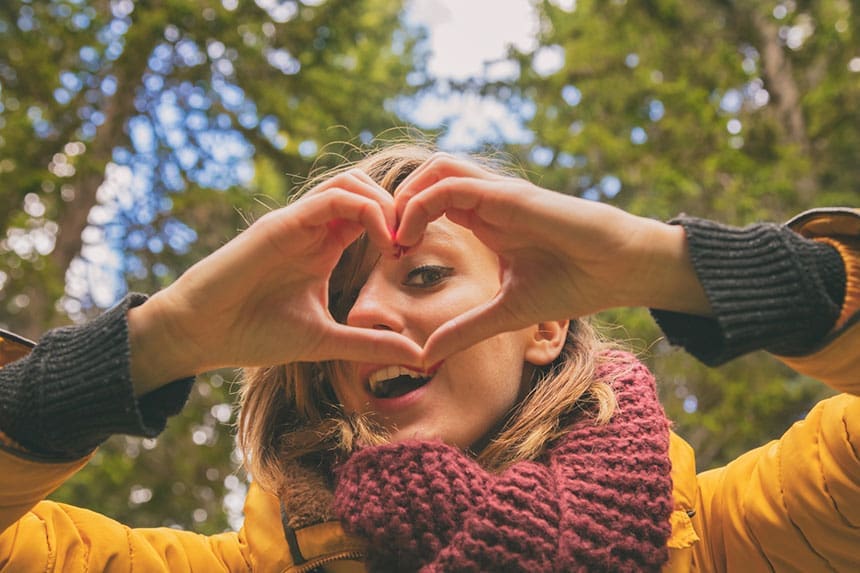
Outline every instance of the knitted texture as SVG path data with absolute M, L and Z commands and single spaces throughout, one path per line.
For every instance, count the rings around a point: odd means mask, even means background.
M 130 294 L 114 308 L 87 324 L 54 329 L 45 334 L 29 355 L 0 369 L 0 430 L 26 449 L 29 455 L 54 461 L 73 460 L 84 456 L 113 434 L 119 433 L 155 437 L 164 429 L 168 417 L 179 412 L 187 399 L 193 379 L 189 378 L 170 384 L 139 398 L 134 397 L 130 373 L 130 359 L 126 316 L 129 308 L 142 304 L 147 299 L 144 295 Z
M 444 443 L 411 441 L 366 448 L 354 454 L 336 470 L 335 510 L 347 530 L 370 540 L 368 563 L 371 571 L 658 571 L 668 557 L 669 516 L 672 508 L 668 422 L 657 398 L 653 376 L 629 354 L 616 352 L 608 373 L 619 372 L 613 383 L 619 409 L 607 425 L 596 425 L 586 418 L 575 423 L 567 435 L 540 460 L 521 462 L 496 475 L 483 470 L 470 456 Z
M 836 329 L 842 328 L 860 309 L 860 238 L 845 236 L 836 236 L 834 237 L 816 237 L 814 241 L 833 247 L 840 255 L 846 278 L 844 286 L 844 295 L 842 299 L 842 306 L 841 313 L 835 326 Z
M 802 355 L 810 352 L 836 323 L 846 290 L 846 273 L 843 261 L 835 248 L 803 237 L 787 228 L 771 224 L 760 224 L 737 228 L 695 218 L 681 218 L 672 222 L 684 226 L 693 266 L 715 313 L 715 318 L 700 317 L 666 311 L 652 310 L 653 315 L 671 343 L 681 346 L 707 365 L 718 365 L 751 351 L 763 349 L 787 356 Z

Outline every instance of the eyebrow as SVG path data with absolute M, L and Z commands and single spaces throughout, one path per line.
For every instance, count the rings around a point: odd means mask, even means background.
M 429 240 L 432 243 L 442 243 L 449 244 L 454 243 L 457 239 L 457 237 L 445 228 L 438 225 L 430 228 L 429 224 L 426 230 L 425 229 L 424 238 L 422 241 L 422 245 Z

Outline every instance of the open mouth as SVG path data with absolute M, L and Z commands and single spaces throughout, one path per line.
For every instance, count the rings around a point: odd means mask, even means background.
M 377 398 L 395 398 L 412 392 L 428 383 L 433 378 L 433 373 L 420 372 L 399 366 L 390 366 L 371 373 L 368 382 L 370 393 Z

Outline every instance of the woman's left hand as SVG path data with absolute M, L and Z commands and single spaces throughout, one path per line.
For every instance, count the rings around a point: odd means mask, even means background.
M 137 395 L 142 395 L 180 377 L 222 367 L 253 366 L 299 362 L 316 362 L 335 359 L 400 364 L 418 364 L 421 360 L 421 347 L 399 333 L 338 323 L 328 310 L 329 277 L 346 248 L 364 232 L 383 253 L 392 250 L 390 229 L 395 219 L 392 197 L 363 171 L 349 170 L 324 181 L 299 200 L 263 216 L 240 235 L 186 271 L 179 279 L 138 307 L 131 309 L 128 316 L 132 379 Z
M 711 310 L 689 260 L 683 228 L 636 216 L 610 206 L 545 190 L 525 180 L 491 173 L 472 162 L 439 153 L 416 170 L 399 187 L 394 201 L 399 223 L 396 235 L 396 244 L 408 248 L 418 244 L 427 225 L 442 215 L 467 228 L 499 256 L 501 268 L 501 288 L 493 299 L 440 326 L 425 343 L 425 360 L 428 365 L 501 332 L 516 330 L 544 321 L 578 317 L 612 307 L 645 306 L 707 316 Z

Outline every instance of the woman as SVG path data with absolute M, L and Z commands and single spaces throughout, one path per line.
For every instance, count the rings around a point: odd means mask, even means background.
M 323 178 L 301 199 L 266 216 L 151 299 L 136 294 L 89 325 L 49 332 L 28 356 L 0 370 L 0 422 L 5 444 L 0 456 L 0 564 L 49 570 L 381 570 L 843 570 L 857 565 L 860 414 L 857 341 L 860 336 L 860 213 L 848 211 L 807 215 L 795 227 L 815 241 L 784 228 L 760 225 L 740 231 L 689 218 L 671 226 L 630 215 L 611 207 L 553 193 L 472 161 L 396 145 L 369 156 L 353 169 Z M 40 500 L 85 463 L 92 449 L 113 432 L 155 435 L 184 402 L 193 374 L 224 366 L 246 366 L 239 437 L 255 481 L 249 494 L 243 531 L 207 537 L 167 529 L 129 530 L 100 515 Z M 760 347 L 781 352 L 789 364 L 847 393 L 822 403 L 778 442 L 753 451 L 726 467 L 696 477 L 690 448 L 670 433 L 648 372 L 630 356 L 607 347 L 579 317 L 614 306 L 650 306 L 671 339 L 712 364 Z

